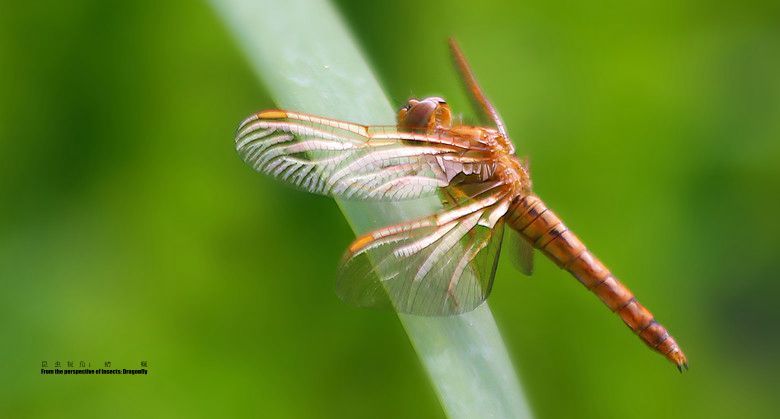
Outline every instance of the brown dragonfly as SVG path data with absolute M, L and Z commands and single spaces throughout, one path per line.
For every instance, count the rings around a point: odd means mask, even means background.
M 442 98 L 410 99 L 398 114 L 397 127 L 374 127 L 283 110 L 265 110 L 252 115 L 240 123 L 235 141 L 240 156 L 256 170 L 311 192 L 347 199 L 370 200 L 403 200 L 438 194 L 444 209 L 432 215 L 379 229 L 356 238 L 342 259 L 336 291 L 343 300 L 359 306 L 392 306 L 400 312 L 422 315 L 447 315 L 468 312 L 483 303 L 492 289 L 505 223 L 518 236 L 516 254 L 522 272 L 531 274 L 533 246 L 575 277 L 626 323 L 647 345 L 677 365 L 679 370 L 687 369 L 687 359 L 673 337 L 616 277 L 597 259 L 532 190 L 527 163 L 517 158 L 502 119 L 484 94 L 457 43 L 449 41 L 454 62 L 486 126 L 473 126 L 453 122 L 450 108 Z

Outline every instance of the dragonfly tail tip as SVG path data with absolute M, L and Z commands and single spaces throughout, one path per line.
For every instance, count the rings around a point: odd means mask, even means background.
M 676 365 L 679 372 L 682 373 L 689 370 L 689 367 L 687 362 L 683 362 Z

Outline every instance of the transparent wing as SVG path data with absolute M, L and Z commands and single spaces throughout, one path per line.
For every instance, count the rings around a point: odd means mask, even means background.
M 438 189 L 449 185 L 452 175 L 447 175 L 447 167 L 457 163 L 474 164 L 474 161 L 487 160 L 487 154 L 483 157 L 473 143 L 441 134 L 431 135 L 409 132 L 400 132 L 390 127 L 376 128 L 279 110 L 256 113 L 240 124 L 236 139 L 236 147 L 241 157 L 257 171 L 267 174 L 310 192 L 352 199 L 385 199 L 392 200 L 409 199 L 431 194 Z
M 515 230 L 511 230 L 508 241 L 510 250 L 509 249 L 511 263 L 522 273 L 527 276 L 532 276 L 534 269 L 534 249 L 532 244 L 525 239 Z
M 352 304 L 363 307 L 392 306 L 399 312 L 431 316 L 457 314 L 472 310 L 484 302 L 491 290 L 503 234 L 503 217 L 509 206 L 509 186 L 501 184 L 484 184 L 484 192 L 471 203 L 444 211 L 432 216 L 380 229 L 355 239 L 343 260 L 337 283 L 337 292 L 342 299 Z

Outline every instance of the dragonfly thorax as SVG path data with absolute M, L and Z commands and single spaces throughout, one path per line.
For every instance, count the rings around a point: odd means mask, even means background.
M 514 188 L 513 194 L 516 196 L 525 196 L 531 193 L 532 184 L 527 167 L 513 154 L 506 154 L 499 159 L 499 165 L 503 168 L 503 172 L 499 171 L 497 175 L 502 177 L 507 183 L 511 183 Z

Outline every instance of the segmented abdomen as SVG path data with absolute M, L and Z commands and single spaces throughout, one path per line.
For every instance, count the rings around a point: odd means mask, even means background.
M 507 224 L 519 232 L 527 240 L 544 253 L 560 267 L 568 271 L 586 287 L 600 298 L 613 312 L 617 313 L 628 327 L 632 330 L 650 347 L 677 365 L 678 369 L 687 368 L 687 359 L 675 340 L 663 326 L 654 320 L 652 313 L 639 303 L 631 291 L 620 282 L 584 245 L 573 232 L 568 230 L 557 215 L 551 210 L 535 195 L 529 195 L 515 200 L 507 216 Z

